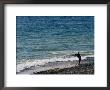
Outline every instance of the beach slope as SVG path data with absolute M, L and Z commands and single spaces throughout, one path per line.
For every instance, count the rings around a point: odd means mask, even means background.
M 93 62 L 91 63 L 85 63 L 71 67 L 63 68 L 57 68 L 46 70 L 47 71 L 34 72 L 34 74 L 94 74 L 94 63 Z

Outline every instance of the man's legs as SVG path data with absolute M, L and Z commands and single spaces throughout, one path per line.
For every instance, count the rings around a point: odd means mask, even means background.
M 80 65 L 81 58 L 79 58 L 79 63 Z

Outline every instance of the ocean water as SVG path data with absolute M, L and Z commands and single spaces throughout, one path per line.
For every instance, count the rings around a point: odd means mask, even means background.
M 36 61 L 36 64 L 38 60 L 39 61 L 38 63 L 48 60 L 51 61 L 52 59 L 55 60 L 57 60 L 53 58 L 61 58 L 61 57 L 70 55 L 74 54 L 78 52 L 83 56 L 92 55 L 94 55 L 94 16 L 16 16 L 16 58 L 17 66 L 19 66 L 19 64 L 26 62 L 31 62 L 29 65 L 34 62 Z

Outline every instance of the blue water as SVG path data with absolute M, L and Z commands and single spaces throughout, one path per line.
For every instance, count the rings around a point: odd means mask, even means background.
M 42 59 L 49 58 L 66 54 L 71 54 L 75 52 L 76 51 L 78 51 L 83 54 L 85 53 L 87 54 L 92 53 L 93 55 L 94 49 L 94 16 L 17 16 L 16 19 L 16 58 L 18 62 L 23 60 L 34 59 Z

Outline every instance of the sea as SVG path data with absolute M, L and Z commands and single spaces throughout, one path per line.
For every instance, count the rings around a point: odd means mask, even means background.
M 78 58 L 73 55 L 79 52 L 81 55 L 83 59 L 85 59 L 87 55 L 88 56 L 94 55 L 94 16 L 16 16 L 16 72 L 19 72 L 23 70 L 24 68 L 33 66 L 38 65 L 42 65 L 49 62 L 70 60 L 68 58 L 71 58 L 70 56 L 72 56 L 72 59 L 71 60 L 78 60 Z

